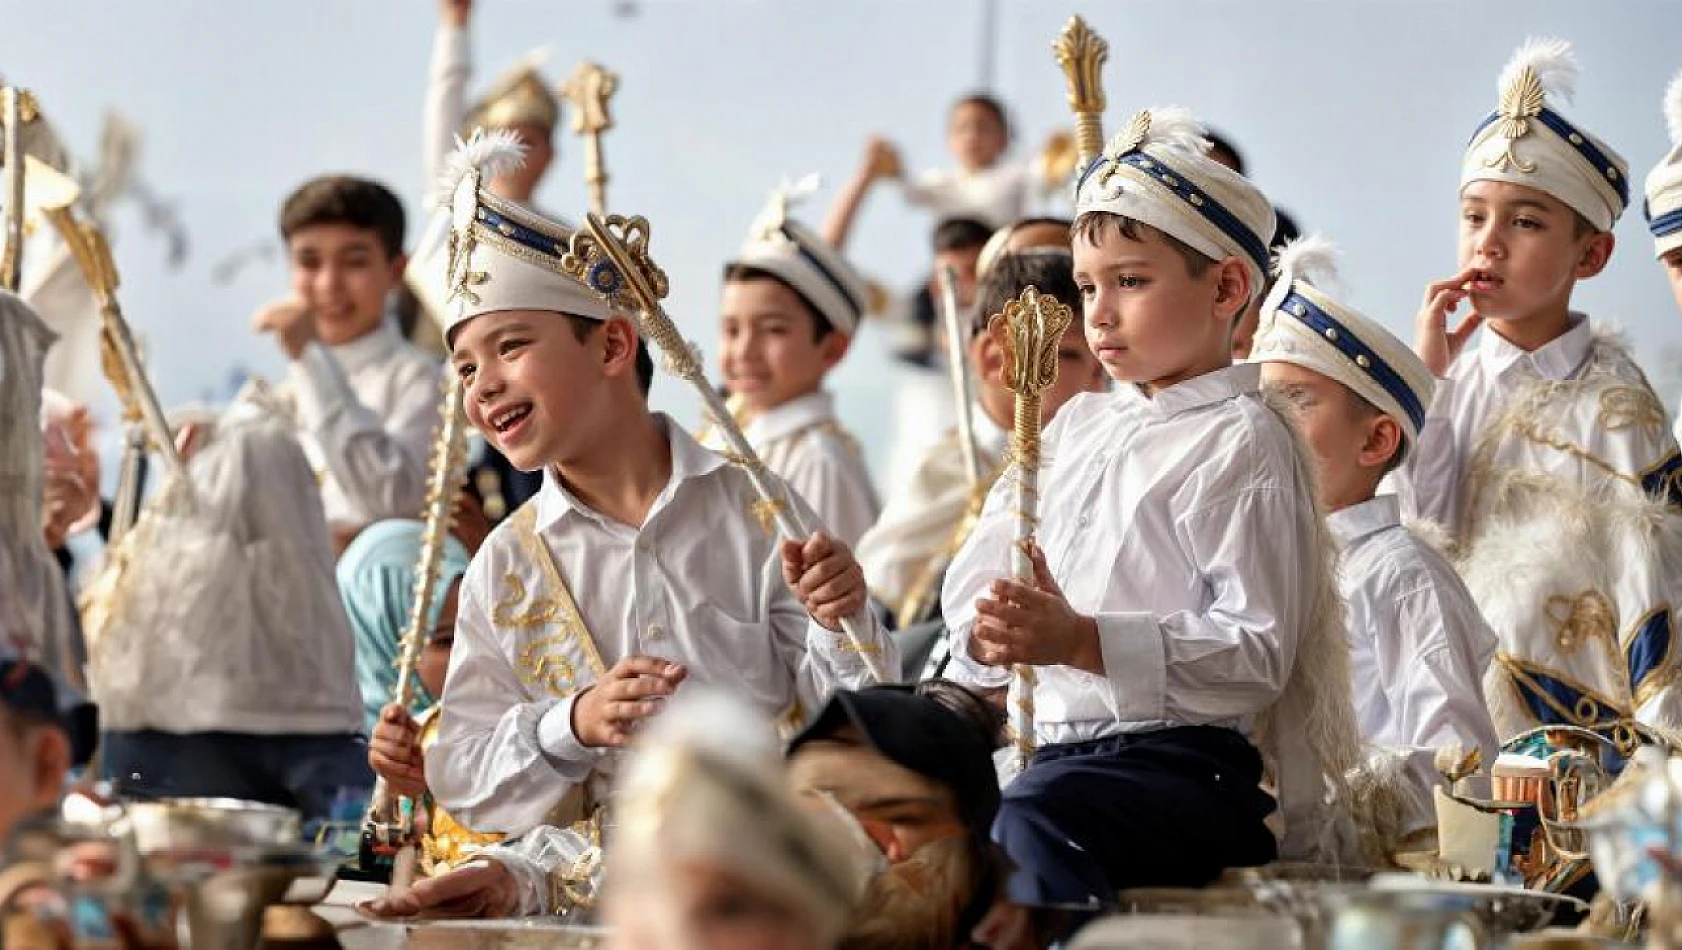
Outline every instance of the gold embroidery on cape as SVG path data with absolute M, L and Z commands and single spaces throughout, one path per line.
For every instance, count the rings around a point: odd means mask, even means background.
M 1674 684 L 1678 678 L 1679 672 L 1675 659 L 1674 624 L 1667 618 L 1665 654 L 1654 665 L 1640 684 L 1634 684 L 1634 701 L 1636 709 L 1643 706 L 1660 692 Z M 1626 657 L 1628 648 L 1633 645 L 1636 635 L 1653 618 L 1662 613 L 1668 613 L 1668 606 L 1660 606 L 1652 609 L 1637 619 L 1629 628 L 1630 632 L 1622 641 Z
M 1567 723 L 1591 730 L 1611 729 L 1619 736 L 1634 735 L 1636 731 L 1624 727 L 1633 720 L 1633 707 L 1627 709 L 1598 691 L 1589 688 L 1574 678 L 1512 655 L 1498 652 L 1493 661 L 1505 670 L 1519 708 L 1533 721 L 1543 725 L 1532 712 L 1526 689 Z M 1565 685 L 1580 694 L 1572 708 L 1568 708 L 1540 685 L 1534 675 L 1544 675 Z
M 1654 434 L 1663 432 L 1665 422 L 1665 410 L 1652 391 L 1630 386 L 1619 386 L 1605 389 L 1600 393 L 1598 422 L 1603 429 L 1615 432 L 1638 427 Z
M 514 529 L 528 550 L 528 556 L 542 568 L 554 597 L 545 601 L 553 604 L 558 615 L 556 619 L 562 626 L 562 631 L 548 642 L 556 646 L 575 638 L 593 674 L 598 678 L 607 672 L 598 648 L 586 626 L 551 551 L 536 531 L 536 506 L 529 502 L 512 516 Z M 561 672 L 563 663 L 570 667 L 570 661 L 561 656 L 551 654 L 544 665 L 534 665 L 532 675 L 552 679 Z M 541 644 L 533 643 L 527 651 L 533 650 Z
M 1598 638 L 1603 641 L 1615 657 L 1622 655 L 1618 645 L 1618 621 L 1616 607 L 1607 596 L 1596 590 L 1589 590 L 1573 595 L 1551 595 L 1545 600 L 1544 612 L 1553 634 L 1554 642 L 1563 654 L 1572 654 L 1587 641 Z
M 1682 496 L 1682 462 L 1677 461 L 1682 452 L 1671 452 L 1657 462 L 1638 473 L 1636 480 L 1639 485 L 1646 486 L 1648 479 L 1668 466 L 1672 466 L 1671 470 L 1660 483 L 1647 489 L 1650 496 L 1667 500 Z
M 576 680 L 576 665 L 559 651 L 575 638 L 569 629 L 560 634 L 531 642 L 522 649 L 517 664 L 517 669 L 522 680 L 529 685 L 541 688 L 556 696 L 566 696 L 573 692 L 573 685 Z
M 530 630 L 540 628 L 555 622 L 562 608 L 555 600 L 539 597 L 530 599 L 530 605 L 521 609 L 528 600 L 528 594 L 524 582 L 513 572 L 505 574 L 503 582 L 506 592 L 493 606 L 492 619 L 494 624 L 519 630 Z

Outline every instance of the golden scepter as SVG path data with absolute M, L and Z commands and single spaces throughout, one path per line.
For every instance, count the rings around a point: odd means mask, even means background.
M 716 389 L 707 381 L 698 348 L 683 338 L 659 301 L 669 292 L 669 280 L 648 254 L 649 224 L 645 218 L 588 214 L 585 227 L 574 235 L 562 260 L 562 266 L 572 277 L 634 314 L 640 335 L 661 350 L 665 370 L 689 382 L 702 398 L 703 406 L 718 426 L 735 462 L 746 472 L 759 500 L 754 511 L 770 524 L 774 523 L 785 538 L 804 541 L 811 533 L 781 493 L 787 489 L 769 476 L 765 466 Z M 856 626 L 849 618 L 842 620 L 843 633 L 851 649 L 858 653 L 876 682 L 892 682 L 876 655 L 876 647 L 864 643 Z
M 30 92 L 14 87 L 6 87 L 0 90 L 3 108 L 0 120 L 4 122 L 4 177 L 6 204 L 4 255 L 0 257 L 0 281 L 6 289 L 16 292 L 21 285 L 23 242 L 25 234 L 25 164 L 23 159 L 22 126 L 37 117 L 36 102 Z
M 467 422 L 462 408 L 460 376 L 449 371 L 444 382 L 439 425 L 433 444 L 419 558 L 415 570 L 412 604 L 402 638 L 393 702 L 406 710 L 411 702 L 415 666 L 432 632 L 428 622 L 436 595 L 455 502 L 465 480 L 468 443 Z M 363 826 L 361 863 L 364 871 L 371 871 L 377 854 L 393 852 L 390 891 L 400 893 L 412 886 L 419 858 L 412 811 L 404 809 L 383 776 L 377 778 Z
M 588 61 L 579 64 L 559 90 L 572 107 L 572 130 L 585 140 L 585 179 L 589 188 L 592 211 L 598 215 L 607 215 L 605 188 L 608 180 L 601 144 L 602 134 L 614 125 L 607 102 L 618 90 L 619 77 L 596 63 Z
M 1012 561 L 1013 574 L 1018 581 L 1032 586 L 1036 580 L 1028 549 L 1038 521 L 1038 475 L 1041 462 L 1041 394 L 1056 381 L 1060 339 L 1072 321 L 1072 309 L 1030 285 L 1000 313 L 990 317 L 987 330 L 1003 350 L 1003 383 L 1015 393 L 1011 454 L 1014 463 L 1016 527 Z M 1038 680 L 1032 665 L 1015 664 L 1007 707 L 1018 771 L 1026 769 L 1035 751 L 1033 690 Z
M 1066 79 L 1068 103 L 1076 119 L 1075 143 L 1078 156 L 1077 175 L 1083 171 L 1102 154 L 1104 142 L 1101 118 L 1107 104 L 1101 81 L 1101 69 L 1108 56 L 1108 43 L 1089 28 L 1079 15 L 1071 17 L 1053 45 L 1053 50 Z

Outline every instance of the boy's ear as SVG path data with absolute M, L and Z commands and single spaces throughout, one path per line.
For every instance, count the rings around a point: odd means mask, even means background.
M 1372 468 L 1381 468 L 1387 465 L 1396 454 L 1402 450 L 1403 437 L 1399 424 L 1389 415 L 1380 413 L 1374 416 L 1369 425 L 1366 442 L 1362 448 L 1358 460 L 1363 467 Z
M 824 364 L 826 371 L 834 368 L 844 357 L 850 348 L 852 337 L 833 329 L 819 344 L 820 355 Z
M 398 283 L 402 281 L 409 261 L 409 254 L 400 252 L 391 260 L 391 269 L 390 274 L 393 282 Z
M 1233 256 L 1224 259 L 1217 264 L 1216 307 L 1216 314 L 1231 326 L 1235 325 L 1237 317 L 1249 306 L 1252 282 L 1249 270 L 1240 258 Z
M 69 737 L 59 728 L 52 726 L 34 728 L 31 744 L 33 748 L 32 758 L 34 806 L 44 808 L 56 804 L 62 792 L 65 779 L 71 767 L 71 749 Z
M 988 332 L 984 331 L 974 336 L 968 345 L 968 357 L 978 380 L 984 383 L 1001 386 L 1004 361 L 1003 351 Z
M 604 370 L 610 377 L 626 373 L 634 376 L 638 338 L 633 325 L 629 319 L 615 315 L 604 322 L 599 332 L 602 341 Z
M 1581 280 L 1588 279 L 1599 275 L 1607 265 L 1615 247 L 1616 238 L 1609 230 L 1592 234 L 1585 242 L 1576 269 L 1576 279 Z

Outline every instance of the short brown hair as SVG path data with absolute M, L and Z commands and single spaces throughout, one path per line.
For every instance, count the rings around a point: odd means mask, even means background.
M 813 304 L 809 298 L 786 280 L 771 271 L 745 264 L 733 263 L 726 266 L 723 279 L 724 283 L 744 283 L 756 281 L 770 281 L 785 287 L 796 297 L 813 319 L 813 342 L 820 342 L 836 330 L 833 323 Z
M 289 241 L 298 232 L 309 227 L 327 224 L 340 224 L 375 233 L 388 257 L 395 258 L 402 253 L 406 221 L 402 204 L 391 190 L 373 180 L 347 175 L 326 175 L 308 181 L 291 193 L 283 203 L 279 217 L 279 227 L 283 239 Z
M 1083 303 L 1079 289 L 1074 280 L 1072 260 L 1068 254 L 1031 248 L 1028 252 L 1008 252 L 1000 256 L 989 269 L 977 290 L 971 325 L 971 338 L 985 331 L 992 316 L 1001 312 L 1029 286 L 1071 308 L 1078 317 L 1083 311 Z
M 1216 261 L 1160 229 L 1125 216 L 1105 211 L 1087 211 L 1077 217 L 1071 228 L 1072 238 L 1096 245 L 1106 230 L 1113 227 L 1125 239 L 1141 243 L 1147 235 L 1156 234 L 1181 257 L 1191 278 L 1202 278 Z
M 639 335 L 637 345 L 635 369 L 640 390 L 644 398 L 649 395 L 653 381 L 654 369 L 651 354 L 646 343 Z M 587 340 L 593 332 L 604 324 L 600 321 L 579 315 L 562 312 L 560 315 L 566 319 L 576 340 L 581 343 Z

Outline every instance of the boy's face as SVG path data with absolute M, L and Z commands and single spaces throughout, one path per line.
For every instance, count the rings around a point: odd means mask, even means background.
M 978 103 L 966 102 L 957 106 L 950 115 L 948 129 L 948 149 L 964 170 L 974 172 L 991 167 L 1008 147 L 1008 137 L 1004 127 L 992 109 Z
M 1248 306 L 1246 270 L 1235 258 L 1211 264 L 1200 278 L 1191 276 L 1186 261 L 1153 228 L 1139 228 L 1140 241 L 1129 239 L 1115 227 L 1102 227 L 1091 240 L 1078 236 L 1074 242 L 1074 276 L 1084 301 L 1084 323 L 1087 343 L 1111 379 L 1142 385 L 1151 392 L 1229 364 L 1231 329 L 1241 307 Z
M 68 738 L 58 729 L 48 726 L 22 723 L 9 709 L 0 708 L 0 843 L 4 843 L 19 820 L 53 808 L 57 802 L 69 769 L 70 748 Z
M 376 232 L 340 223 L 316 224 L 294 232 L 287 241 L 292 289 L 314 317 L 317 337 L 326 344 L 340 346 L 374 331 L 384 319 L 388 294 L 401 281 L 405 260 L 401 254 L 395 259 L 387 255 Z
M 1262 365 L 1262 379 L 1266 389 L 1284 399 L 1314 457 L 1321 503 L 1331 512 L 1370 499 L 1381 476 L 1384 465 L 1397 446 L 1376 430 L 1383 426 L 1395 427 L 1393 420 L 1368 410 L 1361 400 L 1342 383 L 1293 363 L 1268 361 Z
M 596 432 L 613 423 L 606 399 L 610 377 L 634 371 L 635 335 L 616 320 L 595 328 L 580 342 L 568 318 L 551 311 L 513 310 L 488 313 L 470 319 L 457 330 L 452 345 L 452 365 L 464 383 L 463 400 L 467 418 L 518 470 L 535 471 L 549 465 L 566 466 L 588 451 Z
M 890 862 L 904 861 L 926 844 L 966 834 L 951 789 L 890 760 L 863 743 L 850 726 L 831 738 L 804 742 L 789 761 L 788 777 L 792 789 L 801 795 L 829 794 L 863 824 Z
M 772 279 L 725 282 L 721 303 L 721 360 L 725 384 L 733 396 L 739 396 L 748 412 L 763 412 L 820 389 L 824 377 L 844 356 L 850 341 L 845 335 L 833 331 L 817 341 L 813 315 L 795 291 Z
M 939 276 L 948 267 L 953 268 L 957 276 L 955 289 L 958 306 L 967 309 L 974 301 L 977 289 L 977 269 L 982 246 L 976 246 L 935 251 L 934 268 L 927 287 L 929 292 L 938 305 L 941 298 L 941 288 Z
M 1474 181 L 1461 190 L 1460 203 L 1459 262 L 1462 268 L 1477 268 L 1479 272 L 1468 286 L 1473 310 L 1490 320 L 1518 321 L 1540 314 L 1564 315 L 1575 281 L 1592 277 L 1603 269 L 1613 247 L 1610 234 L 1591 232 L 1577 236 L 1577 215 L 1566 204 L 1536 189 L 1505 182 Z
M 553 131 L 537 123 L 515 123 L 505 127 L 506 131 L 514 133 L 525 147 L 524 161 L 518 168 L 512 169 L 499 176 L 492 184 L 495 193 L 520 201 L 526 201 L 530 199 L 553 160 L 554 154 Z
M 614 946 L 623 950 L 789 950 L 815 950 L 820 946 L 812 924 L 799 910 L 776 898 L 729 868 L 700 861 L 674 861 L 659 873 L 628 879 L 610 899 L 608 918 L 615 932 Z
M 450 657 L 453 645 L 461 580 L 458 576 L 449 586 L 443 599 L 437 623 L 417 663 L 417 675 L 428 694 L 435 698 L 442 697 Z
M 1661 259 L 1679 311 L 1682 311 L 1682 246 L 1671 250 Z
M 1104 392 L 1108 387 L 1109 381 L 1104 369 L 1087 345 L 1083 327 L 1077 322 L 1072 322 L 1060 340 L 1058 348 L 1058 368 L 1055 382 L 1042 393 L 1041 412 L 1041 426 L 1049 424 L 1063 405 L 1080 392 Z M 971 341 L 969 357 L 981 385 L 992 394 L 990 399 L 983 395 L 983 403 L 993 401 L 1002 408 L 1012 404 L 1014 396 L 1003 383 L 1003 351 L 988 333 L 979 333 Z M 1010 412 L 1006 410 L 1001 413 L 1006 420 L 1010 419 Z

